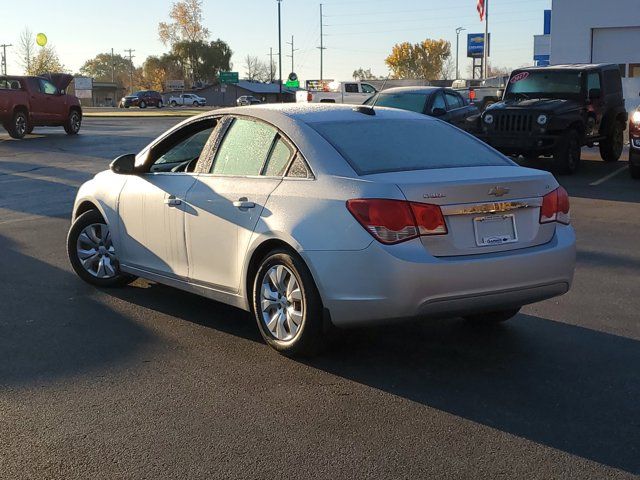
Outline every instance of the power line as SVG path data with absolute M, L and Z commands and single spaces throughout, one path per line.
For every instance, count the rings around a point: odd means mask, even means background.
M 133 64 L 132 59 L 136 57 L 131 54 L 136 50 L 134 49 L 125 49 L 124 51 L 128 53 L 129 60 L 130 66 L 130 88 L 131 92 L 129 93 L 133 93 Z
M 320 4 L 320 47 L 318 47 L 320 50 L 320 79 L 321 83 L 324 80 L 323 75 L 323 64 L 324 50 L 326 50 L 326 47 L 324 47 L 324 36 L 325 36 L 323 32 L 324 22 L 323 8 L 323 4 Z

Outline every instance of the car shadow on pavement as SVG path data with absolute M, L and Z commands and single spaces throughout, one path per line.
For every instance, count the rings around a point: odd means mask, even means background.
M 71 273 L 20 252 L 16 245 L 0 234 L 0 288 L 3 300 L 0 306 L 0 385 L 7 387 L 38 383 L 45 384 L 58 379 L 88 373 L 99 374 L 100 370 L 113 368 L 115 364 L 130 362 L 135 353 L 155 342 L 152 334 L 126 317 L 98 300 L 91 293 L 94 289 L 80 281 Z
M 304 363 L 330 373 L 514 435 L 629 472 L 640 473 L 640 342 L 630 339 L 522 314 L 507 324 L 484 328 L 468 324 L 461 320 L 439 320 L 413 324 L 347 331 L 339 346 L 322 357 Z

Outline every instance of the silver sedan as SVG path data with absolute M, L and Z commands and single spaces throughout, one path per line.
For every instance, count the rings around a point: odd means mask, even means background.
M 71 264 L 81 278 L 97 286 L 121 286 L 141 277 L 211 298 L 252 312 L 265 342 L 287 355 L 310 355 L 322 348 L 331 329 L 419 317 L 460 316 L 479 323 L 501 322 L 514 316 L 523 305 L 564 294 L 571 286 L 575 260 L 575 237 L 570 222 L 568 195 L 550 173 L 521 167 L 473 137 L 437 119 L 405 111 L 381 108 L 297 104 L 224 109 L 190 118 L 159 137 L 138 154 L 125 155 L 80 188 L 73 209 L 73 222 L 67 244 Z

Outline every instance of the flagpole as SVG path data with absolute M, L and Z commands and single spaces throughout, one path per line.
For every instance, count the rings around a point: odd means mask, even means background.
M 484 36 L 483 59 L 483 77 L 485 80 L 488 76 L 488 60 L 490 44 L 489 37 L 488 21 L 489 11 L 489 0 L 484 0 L 485 33 Z

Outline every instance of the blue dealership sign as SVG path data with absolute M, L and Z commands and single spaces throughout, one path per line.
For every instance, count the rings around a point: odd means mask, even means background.
M 482 58 L 484 54 L 484 47 L 485 43 L 484 38 L 484 33 L 476 33 L 474 34 L 468 34 L 467 39 L 467 57 L 472 58 Z M 490 33 L 489 35 L 489 44 L 490 42 Z

